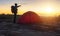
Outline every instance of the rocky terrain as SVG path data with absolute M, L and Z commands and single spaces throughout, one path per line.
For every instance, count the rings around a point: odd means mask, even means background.
M 4 22 L 0 23 L 0 36 L 53 36 L 60 35 L 55 32 L 51 31 L 39 31 L 30 29 L 28 26 L 23 26 L 25 25 L 22 26 L 18 24 L 10 23 L 9 23 Z

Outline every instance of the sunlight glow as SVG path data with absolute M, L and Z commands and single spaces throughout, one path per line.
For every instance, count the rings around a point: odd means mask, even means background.
M 54 11 L 54 9 L 52 7 L 48 7 L 43 10 L 48 14 L 55 12 Z
M 47 7 L 43 7 L 42 12 L 43 15 L 46 16 L 52 16 L 56 15 L 55 9 L 54 8 L 50 6 L 45 6 Z
M 54 8 L 51 6 L 45 6 L 44 8 L 43 6 L 40 12 L 41 15 L 46 16 L 54 16 L 58 13 L 56 13 Z
M 52 8 L 46 8 L 46 12 L 52 12 L 53 11 Z

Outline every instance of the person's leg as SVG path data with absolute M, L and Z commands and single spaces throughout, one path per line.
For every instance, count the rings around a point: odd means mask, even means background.
M 13 23 L 16 23 L 16 17 L 17 13 L 14 13 L 14 18 Z

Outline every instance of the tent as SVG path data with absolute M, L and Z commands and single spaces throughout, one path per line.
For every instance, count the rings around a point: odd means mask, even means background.
M 41 21 L 40 15 L 39 17 L 36 13 L 35 13 L 31 11 L 29 11 L 25 13 L 18 19 L 17 23 L 22 24 L 31 24 L 40 23 Z

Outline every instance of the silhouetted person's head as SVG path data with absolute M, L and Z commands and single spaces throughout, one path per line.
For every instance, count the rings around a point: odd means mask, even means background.
M 15 6 L 17 6 L 17 3 L 15 3 Z

